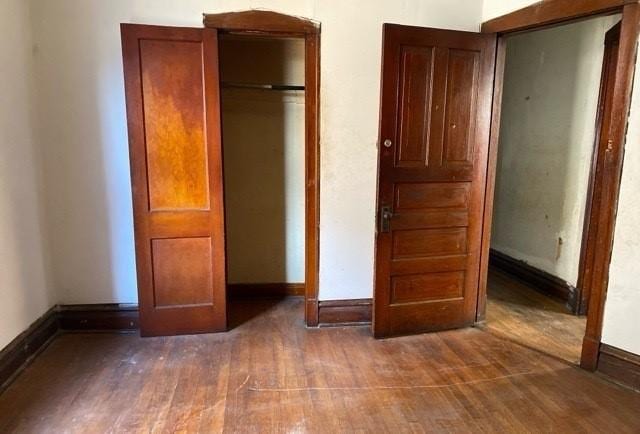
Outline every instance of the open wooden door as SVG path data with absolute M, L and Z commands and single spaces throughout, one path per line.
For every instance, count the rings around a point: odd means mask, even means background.
M 481 245 L 497 36 L 493 35 L 384 24 L 378 187 L 378 198 L 373 329 L 375 337 L 381 337 L 471 326 L 475 321 L 479 280 Z
M 226 330 L 225 261 L 223 194 L 217 42 L 216 29 L 178 28 L 123 24 L 121 28 L 133 196 L 135 239 L 141 334 L 145 336 L 183 334 L 220 331 Z

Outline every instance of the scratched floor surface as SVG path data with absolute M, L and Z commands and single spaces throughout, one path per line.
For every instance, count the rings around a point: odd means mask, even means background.
M 232 331 L 223 334 L 143 339 L 135 335 L 97 334 L 69 334 L 58 337 L 0 397 L 0 432 L 207 432 L 479 432 L 640 432 L 640 394 L 612 385 L 599 377 L 478 329 L 471 329 L 376 341 L 366 327 L 304 329 L 301 298 L 238 304 L 232 306 Z

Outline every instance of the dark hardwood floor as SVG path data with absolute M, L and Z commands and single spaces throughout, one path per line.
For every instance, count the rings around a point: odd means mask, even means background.
M 537 350 L 550 354 L 577 365 L 580 361 L 582 345 L 582 340 L 585 334 L 586 317 L 571 315 L 561 302 L 538 292 L 514 278 L 497 270 L 491 269 L 489 274 L 488 287 L 488 299 L 485 329 L 500 336 Z
M 132 334 L 68 334 L 59 336 L 0 397 L 0 432 L 287 432 L 604 432 L 640 432 L 640 394 L 622 388 L 567 364 L 476 328 L 375 341 L 368 327 L 305 329 L 303 322 L 303 298 L 289 298 L 281 300 L 231 303 L 233 328 L 229 333 L 144 339 Z

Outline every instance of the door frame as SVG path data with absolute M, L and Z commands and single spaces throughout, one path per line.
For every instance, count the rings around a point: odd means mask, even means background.
M 589 229 L 594 230 L 595 244 L 592 266 L 591 286 L 585 335 L 583 340 L 580 367 L 590 371 L 596 371 L 600 350 L 604 308 L 609 276 L 609 267 L 612 251 L 627 128 L 640 26 L 640 6 L 636 0 L 546 0 L 493 19 L 482 24 L 481 33 L 498 33 L 498 44 L 495 81 L 485 205 L 485 212 L 482 241 L 480 284 L 478 295 L 477 321 L 484 321 L 486 309 L 486 292 L 490 241 L 499 135 L 505 53 L 505 36 L 518 32 L 539 30 L 550 26 L 566 24 L 600 15 L 622 14 L 620 40 L 612 102 L 612 114 L 609 135 L 608 155 L 604 163 L 604 171 L 593 176 L 602 184 L 602 200 L 599 205 L 590 209 L 597 215 L 597 224 Z
M 204 27 L 217 29 L 220 34 L 233 34 L 278 37 L 291 37 L 304 39 L 305 43 L 305 283 L 305 322 L 308 327 L 318 326 L 319 248 L 319 196 L 320 174 L 319 158 L 320 144 L 319 138 L 320 112 L 319 108 L 320 92 L 320 24 L 311 20 L 270 11 L 259 10 L 212 14 L 203 14 Z

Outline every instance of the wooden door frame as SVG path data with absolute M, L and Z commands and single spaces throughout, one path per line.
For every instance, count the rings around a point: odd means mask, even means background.
M 319 249 L 319 187 L 320 183 L 319 148 L 319 131 L 320 47 L 320 27 L 319 23 L 306 19 L 264 10 L 249 10 L 247 11 L 212 14 L 204 14 L 203 22 L 205 27 L 217 29 L 220 34 L 234 34 L 279 37 L 292 37 L 304 39 L 305 43 L 305 283 L 305 316 L 306 326 L 318 326 Z
M 505 36 L 517 32 L 537 30 L 554 25 L 564 24 L 601 15 L 622 13 L 622 23 L 612 102 L 612 116 L 608 134 L 610 143 L 602 172 L 596 175 L 602 186 L 602 200 L 599 207 L 592 211 L 598 215 L 595 236 L 596 249 L 594 253 L 590 295 L 586 329 L 582 347 L 581 367 L 593 372 L 597 367 L 600 350 L 604 305 L 607 291 L 609 266 L 612 252 L 616 213 L 618 203 L 627 126 L 630 107 L 638 39 L 640 32 L 640 6 L 637 0 L 546 0 L 483 23 L 481 29 L 482 33 L 498 33 L 497 65 L 492 118 L 489 161 L 481 259 L 481 275 L 479 292 L 477 321 L 483 321 L 486 309 L 486 290 L 491 228 L 499 134 L 505 51 Z

